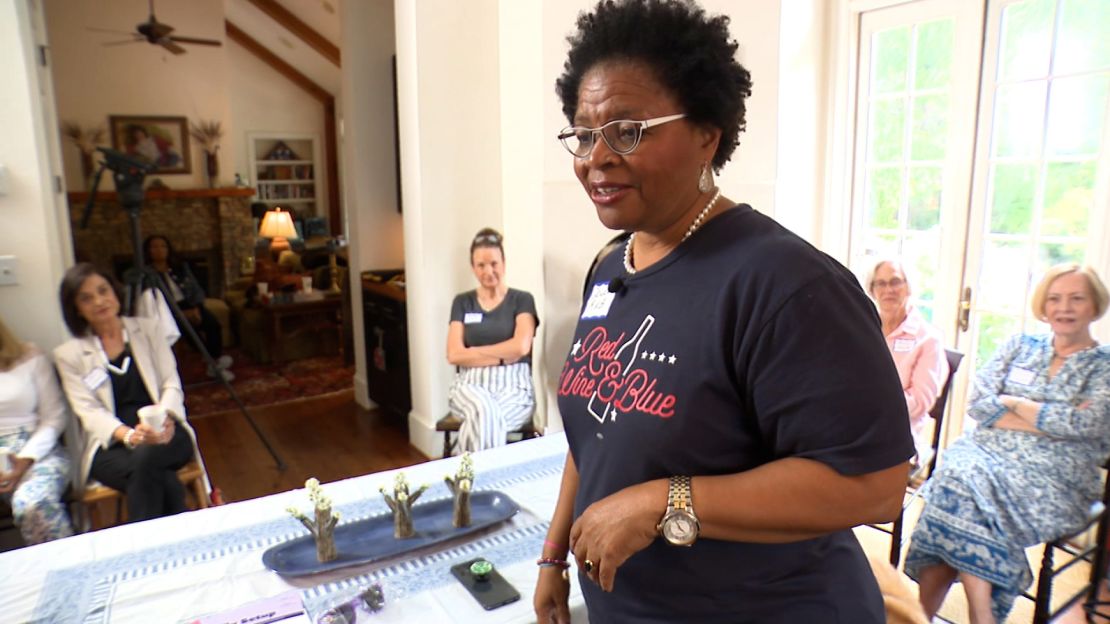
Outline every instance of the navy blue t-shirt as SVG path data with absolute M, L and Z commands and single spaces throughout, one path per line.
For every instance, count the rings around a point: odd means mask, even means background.
M 718 475 L 742 472 L 781 458 L 800 457 L 819 461 L 848 476 L 878 471 L 908 461 L 914 451 L 900 382 L 884 341 L 875 308 L 847 269 L 770 219 L 743 205 L 718 215 L 659 262 L 629 277 L 622 268 L 623 246 L 607 256 L 597 267 L 558 386 L 559 405 L 580 479 L 574 510 L 576 518 L 592 503 L 633 484 L 674 475 Z M 791 544 L 759 544 L 700 539 L 690 548 L 673 547 L 658 539 L 617 570 L 614 592 L 606 593 L 586 579 L 581 584 L 593 622 L 842 622 L 856 624 L 885 622 L 880 593 L 857 541 L 849 530 Z M 608 282 L 622 276 L 625 287 L 615 295 L 608 293 Z

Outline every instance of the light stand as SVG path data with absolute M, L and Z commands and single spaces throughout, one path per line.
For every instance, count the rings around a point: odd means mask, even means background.
M 124 272 L 125 301 L 121 302 L 123 315 L 131 315 L 137 308 L 143 292 L 148 289 L 157 288 L 170 308 L 177 323 L 200 353 L 210 370 L 218 370 L 216 363 L 191 324 L 186 318 L 162 280 L 152 268 L 145 266 L 142 252 L 140 215 L 145 193 L 141 185 L 145 175 L 154 169 L 154 165 L 108 148 L 96 147 L 106 157 L 97 170 L 81 222 L 81 229 L 86 228 L 94 205 L 97 190 L 104 170 L 111 168 L 120 203 L 129 216 L 134 260 L 133 267 Z M 224 375 L 217 375 L 247 421 L 274 460 L 279 471 L 285 471 L 286 465 L 252 417 Z

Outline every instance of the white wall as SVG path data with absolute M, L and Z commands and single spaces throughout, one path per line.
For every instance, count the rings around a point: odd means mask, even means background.
M 52 168 L 58 168 L 58 162 L 45 146 L 57 140 L 55 128 L 47 126 L 50 89 L 48 73 L 36 71 L 33 21 L 41 22 L 41 13 L 28 0 L 0 0 L 0 85 L 0 128 L 4 128 L 0 146 L 0 165 L 6 169 L 7 192 L 0 194 L 0 254 L 17 256 L 19 285 L 0 287 L 0 316 L 17 335 L 48 351 L 69 337 L 62 320 L 56 292 L 65 267 L 73 261 L 69 246 L 59 243 L 69 238 L 68 219 L 63 218 L 61 198 L 52 188 Z
M 515 287 L 525 289 L 533 295 L 540 317 L 540 323 L 533 344 L 533 377 L 536 394 L 536 415 L 540 424 L 544 423 L 548 412 L 546 394 L 543 390 L 550 375 L 546 365 L 546 337 L 548 326 L 544 280 L 543 228 L 543 155 L 550 139 L 544 128 L 544 103 L 550 92 L 543 80 L 543 24 L 544 8 L 542 4 L 507 0 L 499 3 L 500 49 L 499 53 L 501 130 L 501 178 L 502 231 L 505 237 L 507 280 Z M 522 133 L 521 128 L 536 129 Z M 469 288 L 474 283 L 471 276 Z
M 831 86 L 827 71 L 834 66 L 829 60 L 831 20 L 834 8 L 825 0 L 781 0 L 780 39 L 780 79 L 778 117 L 785 122 L 778 124 L 778 158 L 774 217 L 781 223 L 812 243 L 818 244 L 821 231 L 820 213 L 826 199 L 824 179 L 827 147 L 829 143 L 827 95 Z
M 157 115 L 186 116 L 189 122 L 217 120 L 226 130 L 219 157 L 223 163 L 236 163 L 241 146 L 226 133 L 232 127 L 227 97 L 228 71 L 225 46 L 184 45 L 188 53 L 179 56 L 145 42 L 107 47 L 103 43 L 126 40 L 137 24 L 147 19 L 149 9 L 146 0 L 115 0 L 111 2 L 88 2 L 84 0 L 44 0 L 48 31 L 52 43 L 53 69 L 59 120 L 89 127 L 100 125 L 107 129 L 109 115 Z M 172 25 L 180 35 L 224 40 L 224 14 L 221 0 L 194 0 L 159 4 L 158 20 Z M 171 188 L 205 187 L 203 152 L 194 144 L 191 150 L 192 174 L 157 175 Z M 68 141 L 63 147 L 67 187 L 73 190 L 82 189 L 78 152 Z M 221 166 L 220 181 L 229 184 L 234 174 L 226 164 Z M 116 30 L 121 34 L 93 31 L 88 28 Z M 103 188 L 111 188 L 110 176 L 105 176 Z
M 324 107 L 322 103 L 237 43 L 229 40 L 224 43 L 228 80 L 226 94 L 231 121 L 225 133 L 225 140 L 236 147 L 233 160 L 221 153 L 221 179 L 232 182 L 237 171 L 254 185 L 257 173 L 250 168 L 248 134 L 254 132 L 301 134 L 315 135 L 322 154 L 324 142 Z M 317 206 L 317 214 L 327 215 L 327 197 L 321 194 Z M 322 161 L 319 166 L 318 179 L 324 174 Z M 324 192 L 324 184 L 319 189 Z
M 339 106 L 340 147 L 343 164 L 341 172 L 342 200 L 347 221 L 343 229 L 350 243 L 349 272 L 351 293 L 361 293 L 360 271 L 368 269 L 401 268 L 404 264 L 403 221 L 397 209 L 395 145 L 391 59 L 394 52 L 394 19 L 392 2 L 344 2 L 341 6 L 342 41 L 342 94 Z M 355 295 L 352 313 L 356 362 L 356 400 L 365 407 L 371 406 L 366 387 L 366 364 L 361 299 Z
M 447 0 L 422 1 L 404 0 L 395 4 L 399 89 L 400 122 L 409 349 L 413 407 L 409 417 L 410 441 L 425 453 L 435 454 L 439 443 L 433 425 L 446 411 L 446 396 L 452 373 L 444 358 L 450 301 L 457 292 L 475 287 L 468 260 L 469 242 L 475 231 L 486 225 L 503 230 L 502 201 L 499 41 L 498 3 L 465 4 Z M 527 290 L 535 285 L 516 283 L 510 271 L 517 258 L 509 257 L 509 281 Z

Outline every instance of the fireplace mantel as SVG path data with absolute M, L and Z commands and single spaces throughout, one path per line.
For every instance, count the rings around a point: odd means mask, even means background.
M 258 228 L 251 215 L 250 204 L 255 189 L 231 187 L 214 189 L 165 189 L 147 190 L 142 206 L 140 237 L 161 233 L 169 238 L 178 252 L 215 253 L 209 264 L 210 274 L 221 287 L 207 294 L 217 297 L 240 277 L 244 259 L 253 257 Z M 131 227 L 128 214 L 121 210 L 116 191 L 96 192 L 87 228 L 80 226 L 90 194 L 86 192 L 72 192 L 68 194 L 75 258 L 91 262 L 106 270 L 116 270 L 115 257 L 122 255 L 131 256 Z
M 233 197 L 249 197 L 254 196 L 256 192 L 254 188 L 232 187 L 224 188 L 167 189 L 146 189 L 145 194 L 145 199 L 158 200 L 208 198 Z M 89 193 L 85 191 L 74 191 L 68 193 L 69 202 L 86 202 L 89 197 Z M 96 195 L 96 201 L 113 201 L 117 199 L 117 193 L 113 191 L 98 191 Z

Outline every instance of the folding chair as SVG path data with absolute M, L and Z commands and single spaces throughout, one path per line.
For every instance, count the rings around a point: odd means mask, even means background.
M 449 457 L 452 451 L 457 443 L 457 439 L 452 439 L 452 433 L 457 433 L 461 426 L 462 420 L 450 413 L 449 413 L 436 423 L 436 432 L 444 432 L 444 438 L 443 457 Z M 520 435 L 520 440 L 530 439 L 539 435 L 535 428 L 533 420 L 529 419 L 523 426 L 518 429 L 507 432 L 507 438 L 516 434 Z
M 1099 581 L 1105 578 L 1107 561 L 1106 550 L 1108 515 L 1107 510 L 1110 506 L 1110 479 L 1105 480 L 1103 499 L 1092 504 L 1084 528 L 1079 531 L 1045 543 L 1035 593 L 1023 592 L 1024 596 L 1035 602 L 1033 624 L 1045 624 L 1057 615 L 1065 611 L 1086 594 L 1085 608 L 1088 622 L 1093 622 L 1096 616 L 1110 620 L 1110 616 L 1097 612 L 1096 608 L 1099 604 L 1097 600 Z M 1053 583 L 1062 573 L 1079 562 L 1087 562 L 1091 566 L 1087 582 L 1079 588 L 1056 609 L 1052 609 Z M 1095 542 L 1087 546 L 1076 545 L 1077 538 L 1087 532 L 1097 523 Z M 1066 559 L 1061 565 L 1056 566 L 1054 559 L 1058 553 Z M 1110 471 L 1110 461 L 1103 467 Z

